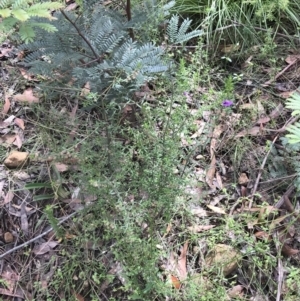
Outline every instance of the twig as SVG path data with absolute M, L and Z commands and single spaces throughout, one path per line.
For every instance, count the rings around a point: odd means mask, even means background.
M 25 247 L 30 244 L 41 238 L 52 231 L 53 229 L 53 227 L 50 227 L 50 228 L 37 236 L 22 244 L 15 247 L 0 255 L 0 259 L 1 259 L 10 254 L 24 247 Z M 80 211 L 77 211 L 61 219 L 61 221 L 59 221 L 57 225 L 61 225 L 63 223 L 68 220 L 79 212 Z
M 297 57 L 295 60 L 288 65 L 273 78 L 269 80 L 263 84 L 261 85 L 265 87 L 269 85 L 274 81 L 277 79 L 283 74 L 292 66 L 300 60 Z
M 267 160 L 272 148 L 278 137 L 278 135 L 276 135 L 276 136 L 273 140 L 269 150 L 266 155 L 260 167 L 260 169 L 256 179 L 254 187 L 252 191 L 252 195 L 250 199 L 249 208 L 253 207 L 252 206 L 253 201 L 253 197 L 257 190 L 262 173 L 265 165 L 267 161 Z
M 100 60 L 101 59 L 89 41 L 82 33 L 78 27 L 66 14 L 62 9 L 61 12 L 65 18 L 69 21 L 76 30 L 80 36 L 86 43 L 89 47 L 93 53 L 95 58 L 97 58 L 97 60 Z
M 285 202 L 286 197 L 288 198 L 290 195 L 294 190 L 294 186 L 292 184 L 287 190 L 281 197 L 278 202 L 274 205 L 274 207 L 279 209 Z
M 274 241 L 276 246 L 276 248 L 278 255 L 278 268 L 277 291 L 276 301 L 280 301 L 281 299 L 282 286 L 284 277 L 284 273 L 282 261 L 280 257 L 281 250 L 279 240 L 278 234 L 277 232 L 273 234 Z

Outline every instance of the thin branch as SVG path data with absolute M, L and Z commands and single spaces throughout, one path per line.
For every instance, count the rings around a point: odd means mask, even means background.
M 131 1 L 129 0 L 127 0 L 126 9 L 127 20 L 130 21 L 131 19 Z M 129 28 L 129 34 L 132 40 L 134 40 L 134 35 L 133 28 Z
M 276 135 L 276 136 L 273 140 L 269 150 L 266 155 L 260 167 L 260 169 L 256 179 L 255 184 L 253 189 L 251 199 L 250 197 L 249 208 L 251 208 L 252 207 L 253 199 L 254 194 L 256 193 L 261 176 L 266 163 L 272 148 L 278 137 L 278 135 Z
M 50 227 L 50 228 L 37 236 L 22 244 L 15 247 L 0 255 L 0 259 L 1 259 L 10 254 L 18 250 L 27 246 L 32 243 L 41 238 L 52 231 L 53 231 L 53 227 Z M 61 219 L 61 221 L 59 221 L 57 225 L 59 226 L 60 225 L 78 213 L 80 211 L 77 211 Z
M 82 33 L 78 27 L 66 14 L 62 9 L 61 12 L 66 19 L 72 24 L 80 36 L 86 43 L 89 47 L 93 53 L 96 59 L 99 60 L 102 58 L 100 57 L 99 57 L 97 53 L 89 41 Z

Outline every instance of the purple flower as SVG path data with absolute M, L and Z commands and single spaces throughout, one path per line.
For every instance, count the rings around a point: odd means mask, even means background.
M 222 106 L 227 107 L 229 107 L 233 105 L 233 102 L 230 100 L 225 100 L 222 102 Z

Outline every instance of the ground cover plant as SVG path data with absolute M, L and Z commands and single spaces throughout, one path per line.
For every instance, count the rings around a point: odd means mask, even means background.
M 173 3 L 126 1 L 87 1 L 68 1 L 63 10 L 54 12 L 56 32 L 46 37 L 37 28 L 34 42 L 18 46 L 7 40 L 1 47 L 2 73 L 2 89 L 1 156 L 3 163 L 1 168 L 0 291 L 2 300 L 211 300 L 299 300 L 299 236 L 298 205 L 299 177 L 298 72 L 300 56 L 295 47 L 270 34 L 263 36 L 264 44 L 250 49 L 236 61 L 233 52 L 222 53 L 214 41 L 208 48 L 206 37 L 212 33 L 210 27 L 203 31 L 192 31 L 190 20 L 179 18 L 180 10 L 170 15 Z M 256 11 L 265 10 L 267 2 L 260 6 L 256 0 Z M 279 15 L 279 6 L 271 6 L 270 12 Z M 284 34 L 293 36 L 295 32 L 290 27 Z

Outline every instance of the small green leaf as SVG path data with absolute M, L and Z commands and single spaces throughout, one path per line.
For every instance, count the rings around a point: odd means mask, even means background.
M 48 188 L 52 188 L 52 185 L 49 183 L 29 183 L 25 185 L 24 188 L 27 189 L 35 189 Z
M 3 18 L 7 18 L 7 17 L 11 16 L 12 11 L 10 9 L 6 8 L 4 9 L 0 9 L 0 14 Z
M 33 201 L 38 201 L 50 199 L 54 199 L 56 197 L 52 194 L 47 194 L 49 195 L 41 195 L 35 196 L 33 197 Z
M 27 43 L 31 41 L 33 41 L 33 39 L 35 36 L 34 30 L 33 29 L 30 24 L 25 23 L 27 24 L 21 24 L 19 30 L 19 34 L 22 40 L 23 40 Z
M 24 22 L 25 21 L 29 19 L 30 17 L 25 10 L 21 9 L 15 9 L 11 11 L 13 12 L 12 13 L 15 18 L 19 20 Z

